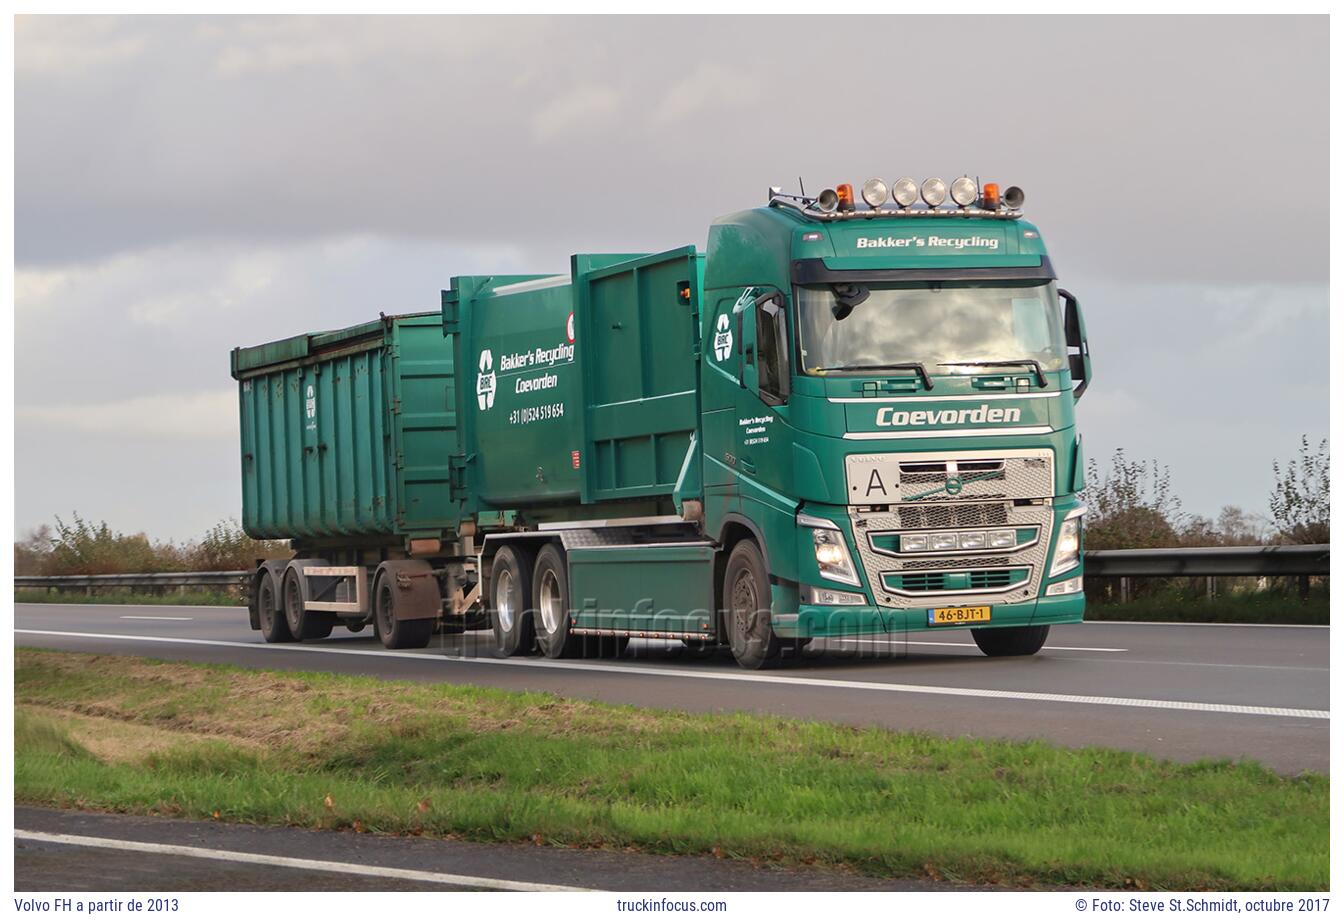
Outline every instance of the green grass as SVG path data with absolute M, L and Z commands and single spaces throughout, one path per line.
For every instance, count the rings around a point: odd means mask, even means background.
M 1173 592 L 1165 592 L 1123 603 L 1101 603 L 1089 594 L 1085 619 L 1099 621 L 1110 620 L 1156 622 L 1213 622 L 1220 623 L 1329 625 L 1330 619 L 1328 591 L 1315 588 L 1304 603 L 1297 595 L 1270 591 L 1262 592 L 1231 593 L 1210 599 L 1204 596 L 1191 596 Z
M 1315 890 L 1328 887 L 1328 780 L 1318 774 L 1284 778 L 1254 763 L 1177 764 L 1117 751 L 926 736 L 748 715 L 697 715 L 566 700 L 551 695 L 318 674 L 300 674 L 17 649 L 15 797 L 25 803 L 249 822 L 592 847 L 632 847 L 649 852 L 706 854 L 843 867 L 863 873 L 1032 886 Z
M 189 590 L 183 593 L 152 594 L 136 593 L 128 590 L 100 589 L 98 594 L 66 593 L 49 592 L 44 589 L 15 589 L 15 603 L 104 604 L 188 606 L 245 606 L 244 602 L 235 595 L 225 592 L 201 590 Z

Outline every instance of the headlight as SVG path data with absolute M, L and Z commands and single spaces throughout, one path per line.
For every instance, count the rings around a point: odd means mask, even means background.
M 979 191 L 976 182 L 968 177 L 964 176 L 953 181 L 950 192 L 952 199 L 957 205 L 965 207 L 973 203 L 979 196 Z
M 932 177 L 925 180 L 920 189 L 921 196 L 927 205 L 932 208 L 936 208 L 943 203 L 947 196 L 947 186 L 941 178 Z
M 863 183 L 861 194 L 864 201 L 873 209 L 878 209 L 888 200 L 889 192 L 886 184 L 881 178 L 872 178 Z
M 799 526 L 811 529 L 815 560 L 820 574 L 826 578 L 857 586 L 859 582 L 843 535 L 833 522 L 809 515 L 799 514 L 796 519 Z
M 1006 531 L 994 531 L 989 534 L 989 546 L 993 548 L 1007 548 L 1014 547 L 1017 542 L 1016 532 L 1011 530 Z
M 1052 577 L 1068 570 L 1079 564 L 1082 539 L 1082 520 L 1086 509 L 1080 507 L 1071 512 L 1061 525 L 1056 540 L 1055 550 L 1050 573 Z
M 892 198 L 901 208 L 908 208 L 918 200 L 919 194 L 919 187 L 912 178 L 904 177 L 897 180 L 892 187 Z
M 902 553 L 917 552 L 927 551 L 929 548 L 929 539 L 927 534 L 905 534 L 900 537 L 900 547 Z
M 1075 593 L 1079 593 L 1083 591 L 1083 580 L 1082 576 L 1076 576 L 1048 586 L 1046 593 L 1047 596 L 1055 596 Z
M 935 551 L 950 550 L 955 550 L 958 544 L 957 533 L 937 533 L 930 536 L 930 549 Z
M 852 606 L 863 605 L 868 602 L 865 595 L 857 593 L 828 588 L 803 585 L 800 594 L 802 603 L 829 606 Z

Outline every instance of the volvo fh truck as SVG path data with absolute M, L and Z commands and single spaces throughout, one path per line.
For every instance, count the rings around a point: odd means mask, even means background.
M 766 205 L 723 216 L 710 225 L 706 250 L 574 255 L 560 274 L 453 276 L 435 312 L 385 313 L 366 324 L 233 350 L 231 364 L 239 385 L 244 526 L 253 537 L 290 539 L 294 558 L 259 560 L 251 582 L 250 622 L 271 642 L 311 640 L 371 625 L 387 647 L 422 647 L 440 633 L 489 627 L 499 654 L 618 655 L 631 638 L 677 640 L 696 647 L 727 646 L 744 668 L 765 667 L 814 639 L 892 638 L 966 629 L 986 655 L 1029 655 L 1040 649 L 1051 625 L 1082 620 L 1083 465 L 1074 409 L 1092 374 L 1079 302 L 1060 286 L 1039 229 L 1022 217 L 1022 190 L 962 177 L 953 182 L 869 179 L 858 196 L 844 183 L 810 198 L 771 188 Z

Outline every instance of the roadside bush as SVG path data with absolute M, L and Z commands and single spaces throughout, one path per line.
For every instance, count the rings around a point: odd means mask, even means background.
M 143 533 L 129 535 L 113 531 L 106 522 L 91 523 L 75 512 L 69 522 L 57 517 L 55 528 L 41 526 L 15 545 L 15 572 L 20 575 L 87 575 L 184 571 L 226 571 L 250 568 L 256 559 L 286 556 L 289 552 L 287 541 L 256 540 L 246 535 L 236 520 L 225 520 L 215 525 L 199 540 L 180 543 L 152 541 Z

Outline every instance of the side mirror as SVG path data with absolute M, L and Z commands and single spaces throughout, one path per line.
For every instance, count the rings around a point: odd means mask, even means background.
M 1058 292 L 1064 304 L 1064 327 L 1071 379 L 1077 384 L 1074 388 L 1073 393 L 1075 400 L 1080 399 L 1090 383 L 1091 375 L 1090 353 L 1084 320 L 1077 298 L 1065 289 L 1060 288 Z

